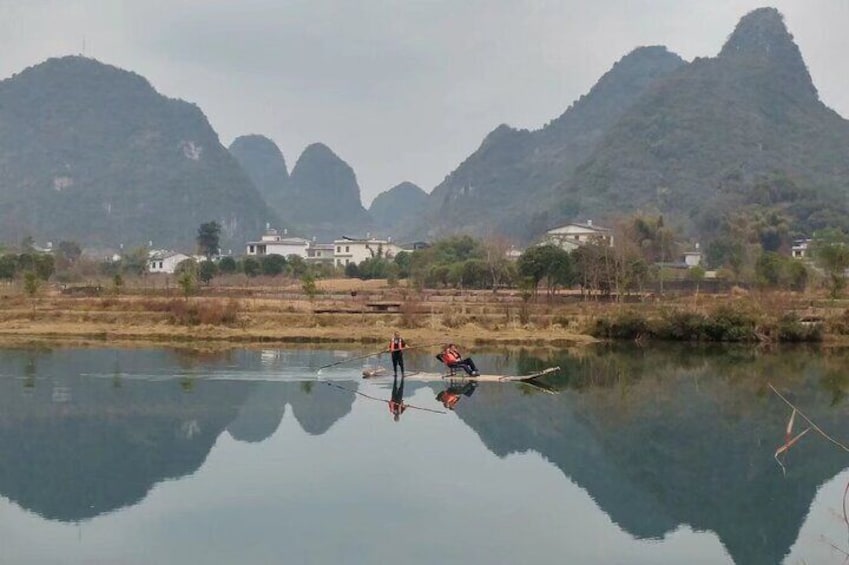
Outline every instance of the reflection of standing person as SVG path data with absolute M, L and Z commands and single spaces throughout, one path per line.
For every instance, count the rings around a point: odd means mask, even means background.
M 406 342 L 400 335 L 398 331 L 395 331 L 393 337 L 390 342 L 389 349 L 391 356 L 394 374 L 396 378 L 400 366 L 402 376 L 404 376 L 404 368 L 403 351 L 406 347 Z
M 400 385 L 396 374 L 393 381 L 392 395 L 389 404 L 389 409 L 393 417 L 394 421 L 398 421 L 401 414 L 405 411 L 406 407 L 403 401 L 404 380 L 403 371 L 402 367 L 402 375 Z

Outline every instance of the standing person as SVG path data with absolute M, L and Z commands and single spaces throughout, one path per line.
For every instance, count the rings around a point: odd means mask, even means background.
M 390 412 L 393 416 L 394 421 L 399 421 L 401 414 L 405 411 L 407 406 L 403 401 L 404 382 L 403 369 L 402 370 L 402 376 L 399 384 L 397 376 L 396 374 L 393 381 L 392 397 L 388 403 Z
M 451 370 L 452 374 L 457 367 L 461 368 L 470 376 L 479 376 L 479 373 L 473 360 L 469 357 L 463 358 L 459 350 L 455 344 L 449 343 L 437 357 Z
M 404 376 L 404 369 L 403 350 L 407 347 L 404 339 L 400 335 L 398 331 L 395 331 L 392 339 L 390 340 L 389 349 L 391 356 L 394 374 L 397 379 L 398 369 L 400 367 L 402 376 Z

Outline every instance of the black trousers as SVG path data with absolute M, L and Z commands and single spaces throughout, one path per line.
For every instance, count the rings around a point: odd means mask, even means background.
M 477 372 L 477 369 L 472 359 L 471 358 L 467 358 L 450 365 L 448 366 L 453 369 L 459 367 L 463 369 L 466 373 L 470 375 L 475 372 Z
M 393 371 L 396 375 L 400 366 L 401 374 L 403 375 L 405 371 L 404 367 L 403 352 L 399 350 L 400 351 L 392 351 L 391 356 L 393 368 Z

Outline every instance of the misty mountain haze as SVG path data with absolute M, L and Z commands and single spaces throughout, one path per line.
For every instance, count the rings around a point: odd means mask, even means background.
M 829 225 L 842 226 L 849 186 L 849 125 L 820 101 L 800 52 L 777 10 L 763 7 L 744 16 L 717 57 L 686 62 L 663 46 L 639 47 L 621 59 L 561 115 L 536 132 L 499 125 L 468 158 L 428 195 L 406 182 L 374 199 L 370 212 L 364 208 L 355 170 L 324 143 L 308 145 L 290 170 L 275 141 L 261 135 L 239 136 L 226 151 L 197 106 L 161 96 L 140 76 L 81 57 L 54 58 L 0 82 L 0 239 L 14 243 L 29 235 L 41 240 L 75 239 L 86 245 L 113 247 L 154 242 L 154 247 L 191 247 L 198 224 L 215 219 L 224 227 L 224 245 L 238 250 L 246 240 L 256 238 L 268 222 L 293 234 L 325 240 L 377 231 L 401 240 L 432 239 L 448 234 L 500 235 L 527 243 L 558 223 L 593 217 L 605 222 L 636 210 L 665 214 L 691 233 L 704 232 L 741 205 L 771 206 L 789 214 L 796 231 L 807 232 Z

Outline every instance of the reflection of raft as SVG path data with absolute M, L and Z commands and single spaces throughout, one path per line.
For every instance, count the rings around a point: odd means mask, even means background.
M 443 373 L 417 372 L 407 372 L 404 379 L 410 381 L 431 382 L 458 381 L 493 382 L 522 382 L 548 389 L 533 381 L 538 378 L 558 371 L 560 367 L 551 367 L 542 371 L 522 376 L 510 376 L 483 374 L 473 377 L 460 370 L 453 374 Z M 363 378 L 373 380 L 391 379 L 394 375 L 383 367 L 365 367 L 362 372 Z

